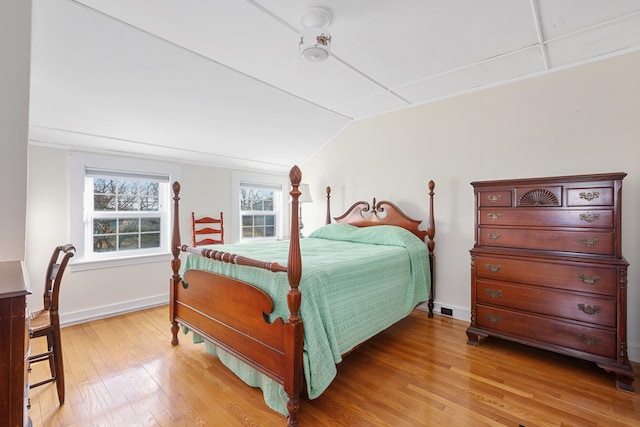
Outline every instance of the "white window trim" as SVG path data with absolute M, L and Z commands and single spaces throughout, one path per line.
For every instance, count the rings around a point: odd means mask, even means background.
M 169 176 L 169 190 L 173 182 L 180 179 L 180 167 L 175 164 L 149 160 L 78 152 L 70 152 L 69 191 L 70 208 L 69 217 L 70 241 L 76 246 L 76 255 L 70 264 L 71 269 L 77 271 L 163 261 L 170 259 L 170 251 L 169 244 L 165 244 L 166 250 L 155 254 L 128 254 L 108 259 L 87 256 L 89 248 L 85 236 L 85 228 L 84 201 L 86 168 L 118 170 L 155 174 L 164 174 Z M 172 206 L 168 206 L 168 220 L 162 235 L 170 242 L 173 210 Z M 168 203 L 171 204 L 171 189 Z
M 277 216 L 277 228 L 276 239 L 283 239 L 288 238 L 289 230 L 286 226 L 289 222 L 290 213 L 289 211 L 288 196 L 290 189 L 290 182 L 287 175 L 275 175 L 250 172 L 236 171 L 232 171 L 232 203 L 231 210 L 232 214 L 230 232 L 232 242 L 241 242 L 241 236 L 240 231 L 241 225 L 240 202 L 240 191 L 241 183 L 246 183 L 279 187 L 282 189 L 282 194 L 280 206 L 280 215 Z M 225 226 L 225 235 L 229 229 Z

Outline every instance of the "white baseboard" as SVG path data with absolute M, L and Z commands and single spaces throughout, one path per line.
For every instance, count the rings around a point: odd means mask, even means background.
M 468 322 L 470 322 L 470 310 L 460 307 L 452 306 L 447 304 L 443 305 L 437 302 L 434 302 L 434 314 L 442 315 L 446 317 L 449 317 Z M 441 311 L 442 307 L 448 308 L 452 310 L 452 315 L 444 315 Z M 427 303 L 423 303 L 416 308 L 424 311 L 428 311 Z
M 151 297 L 130 301 L 86 309 L 68 313 L 64 313 L 60 315 L 60 319 L 61 327 L 69 326 L 84 323 L 91 321 L 120 315 L 136 311 L 168 304 L 169 300 L 169 293 Z

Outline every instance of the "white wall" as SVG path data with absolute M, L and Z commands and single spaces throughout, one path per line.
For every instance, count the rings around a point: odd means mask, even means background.
M 2 201 L 0 212 L 0 261 L 25 260 L 25 225 L 27 173 L 29 94 L 31 24 L 31 0 L 11 0 L 0 3 L 0 85 L 0 145 L 2 152 L 0 159 L 0 196 Z
M 428 179 L 436 181 L 436 303 L 454 308 L 454 316 L 469 320 L 470 288 L 469 250 L 473 246 L 474 198 L 470 181 L 624 171 L 629 174 L 623 183 L 623 253 L 630 263 L 628 279 L 628 340 L 631 360 L 640 361 L 640 249 L 640 56 L 639 52 L 595 63 L 372 118 L 354 123 L 302 166 L 303 181 L 310 184 L 315 204 L 305 206 L 305 229 L 310 231 L 324 222 L 324 187 L 332 185 L 332 214 L 339 215 L 356 200 L 386 199 L 397 203 L 415 217 L 426 219 Z
M 97 269 L 89 269 L 71 264 L 64 276 L 60 298 L 60 313 L 63 326 L 131 311 L 168 302 L 169 278 L 172 273 L 170 266 L 170 256 L 163 261 L 120 267 L 105 267 Z M 42 307 L 42 296 L 47 264 L 53 250 L 58 245 L 70 243 L 69 204 L 69 151 L 31 145 L 29 149 L 29 174 L 27 228 L 27 249 L 26 262 L 32 284 L 33 293 L 29 298 L 28 303 L 32 311 Z M 231 170 L 189 165 L 178 165 L 181 170 L 181 226 L 182 242 L 190 243 L 190 212 L 230 212 Z

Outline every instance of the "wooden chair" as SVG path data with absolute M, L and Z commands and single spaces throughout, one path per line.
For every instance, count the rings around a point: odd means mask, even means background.
M 220 212 L 220 217 L 218 218 L 207 217 L 195 218 L 194 212 L 191 213 L 192 235 L 192 246 L 195 247 L 199 245 L 220 244 L 224 244 L 224 223 L 223 212 Z M 200 236 L 210 236 L 201 238 Z
M 47 271 L 43 300 L 44 300 L 44 308 L 33 313 L 30 317 L 29 333 L 31 339 L 45 337 L 47 341 L 47 351 L 29 357 L 29 365 L 48 360 L 51 374 L 50 378 L 30 385 L 30 389 L 51 382 L 56 382 L 57 391 L 60 405 L 64 403 L 65 397 L 64 374 L 58 306 L 60 287 L 63 275 L 70 258 L 74 256 L 76 249 L 71 243 L 55 248 L 51 257 Z

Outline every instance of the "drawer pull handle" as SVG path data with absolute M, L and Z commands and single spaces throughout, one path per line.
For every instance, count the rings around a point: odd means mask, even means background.
M 600 277 L 598 276 L 594 276 L 588 277 L 583 274 L 580 274 L 578 277 L 583 283 L 591 285 L 598 283 L 600 281 Z
M 183 279 L 182 284 L 183 288 L 186 289 L 188 288 L 189 284 L 185 281 Z
M 594 213 L 583 213 L 585 214 L 580 214 L 579 219 L 590 223 L 591 222 L 596 221 L 600 219 L 600 214 Z
M 593 315 L 601 311 L 601 307 L 596 305 L 594 306 L 582 304 L 578 304 L 578 309 L 588 315 Z
M 485 266 L 488 271 L 495 273 L 500 271 L 502 267 L 499 265 L 486 264 L 486 266 Z
M 581 199 L 584 199 L 588 201 L 591 201 L 599 198 L 599 192 L 581 192 L 579 195 Z
M 589 346 L 591 346 L 599 344 L 601 340 L 597 337 L 592 336 L 588 336 L 584 334 L 579 334 L 578 336 L 578 340 L 583 343 Z
M 488 237 L 492 240 L 498 240 L 501 236 L 501 234 L 499 233 L 488 233 Z
M 595 246 L 595 245 L 599 244 L 599 239 L 595 238 L 592 239 L 582 238 L 578 241 L 583 244 L 587 246 Z
M 485 292 L 489 297 L 493 298 L 497 298 L 502 296 L 502 291 L 500 290 L 494 290 L 486 287 Z
M 488 200 L 493 203 L 495 203 L 502 199 L 500 194 L 497 195 L 490 195 L 488 196 Z
M 501 214 L 499 213 L 488 213 L 487 216 L 490 220 L 494 221 L 498 220 L 501 216 Z
M 489 322 L 493 323 L 497 323 L 501 321 L 502 319 L 502 317 L 498 315 L 495 315 L 487 314 L 486 317 Z

